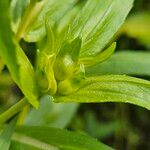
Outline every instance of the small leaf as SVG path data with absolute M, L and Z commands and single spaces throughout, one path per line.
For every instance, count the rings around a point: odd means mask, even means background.
M 150 110 L 150 83 L 149 81 L 136 78 L 123 75 L 104 75 L 106 76 L 93 77 L 89 77 L 85 83 L 76 93 L 68 95 L 69 96 L 59 96 L 55 97 L 55 102 L 75 102 L 85 103 L 112 102 L 121 102 L 134 104 L 140 106 L 141 106 Z
M 2 59 L 7 66 L 10 72 L 13 79 L 21 89 L 25 96 L 33 106 L 37 108 L 38 107 L 38 103 L 37 98 L 38 100 L 38 95 L 35 78 L 35 74 L 32 66 L 30 62 L 21 48 L 16 42 L 13 38 L 12 33 L 10 27 L 10 22 L 8 12 L 9 1 L 7 0 L 5 1 L 0 1 L 0 9 L 1 11 L 0 16 L 0 20 L 2 20 L 2 22 L 0 25 L 0 55 Z
M 56 42 L 55 44 L 54 34 L 52 30 L 51 24 L 52 24 L 48 18 L 46 18 L 45 21 L 45 26 L 47 34 L 47 41 L 45 49 L 44 47 L 44 52 L 48 53 L 49 54 L 53 53 L 54 51 L 55 53 L 55 46 Z
M 47 145 L 47 150 L 51 145 L 54 146 L 55 146 L 61 149 L 74 150 L 96 150 L 112 150 L 111 148 L 107 146 L 88 136 L 84 134 L 71 132 L 63 129 L 59 129 L 47 127 L 42 127 L 34 126 L 29 127 L 21 126 L 23 127 L 19 127 L 16 129 L 16 133 L 13 136 L 13 140 L 21 143 L 28 144 L 29 141 L 30 143 L 30 145 L 35 147 L 38 148 L 40 142 L 46 145 Z M 33 142 L 30 142 L 31 141 Z
M 121 52 L 117 52 L 113 55 L 106 61 L 94 66 L 87 68 L 86 69 L 86 75 L 89 76 L 103 75 L 108 74 L 124 74 L 133 75 L 146 76 L 150 76 L 150 70 L 148 69 L 150 65 L 150 52 L 134 51 L 119 51 Z

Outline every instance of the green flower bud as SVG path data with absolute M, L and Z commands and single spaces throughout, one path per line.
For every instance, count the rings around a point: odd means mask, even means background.
M 43 93 L 47 93 L 53 95 L 56 93 L 57 89 L 57 82 L 56 82 L 54 74 L 53 69 L 54 62 L 56 57 L 55 54 L 49 55 L 47 55 L 43 53 L 40 58 L 41 58 L 39 64 L 41 63 L 41 66 L 40 64 L 38 70 L 37 68 L 38 72 L 37 73 L 38 83 L 40 90 Z
M 65 81 L 60 81 L 58 84 L 58 94 L 63 95 L 68 95 L 75 92 L 76 91 L 81 87 L 84 82 L 85 78 L 85 74 L 84 65 L 80 65 L 80 67 L 76 73 L 75 76 L 69 79 L 63 80 Z
M 64 80 L 71 77 L 75 72 L 78 62 L 79 56 L 81 45 L 81 40 L 79 37 L 75 39 L 71 42 L 65 42 L 61 48 L 57 56 L 54 66 L 54 71 L 56 79 L 60 81 Z

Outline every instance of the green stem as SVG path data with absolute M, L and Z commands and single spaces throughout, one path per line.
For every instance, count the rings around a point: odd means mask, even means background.
M 0 124 L 2 124 L 12 117 L 23 109 L 24 106 L 28 104 L 27 100 L 25 98 L 21 99 L 18 103 L 15 104 L 3 113 L 0 115 Z
M 42 9 L 45 2 L 45 0 L 39 2 L 35 0 L 32 0 L 29 5 L 21 22 L 19 26 L 18 30 L 16 34 L 16 40 L 19 42 L 21 38 L 23 38 L 30 25 L 32 24 L 41 10 Z

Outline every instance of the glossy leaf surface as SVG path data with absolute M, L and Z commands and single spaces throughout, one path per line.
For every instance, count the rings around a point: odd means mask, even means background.
M 70 26 L 70 38 L 74 38 L 78 36 L 81 36 L 83 41 L 83 45 L 81 49 L 81 57 L 90 56 L 94 56 L 107 46 L 114 35 L 123 23 L 133 4 L 133 0 L 127 0 L 123 1 L 117 0 L 104 0 L 106 1 L 98 0 L 88 0 L 87 2 L 81 11 L 77 16 L 74 21 Z
M 92 77 L 88 77 L 84 85 L 75 93 L 67 96 L 59 96 L 55 98 L 55 102 L 73 102 L 87 103 L 114 102 L 118 102 L 129 103 L 144 107 L 145 108 L 150 109 L 150 83 L 149 81 L 136 78 L 123 75 L 104 75 L 106 76 Z

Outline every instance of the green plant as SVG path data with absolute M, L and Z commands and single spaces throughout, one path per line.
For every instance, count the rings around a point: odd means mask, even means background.
M 44 95 L 49 95 L 54 102 L 65 103 L 71 102 L 82 103 L 105 102 L 120 102 L 129 103 L 141 106 L 150 110 L 150 82 L 145 80 L 123 75 L 100 75 L 99 70 L 99 64 L 109 58 L 116 48 L 116 42 L 112 43 L 112 39 L 123 23 L 126 17 L 131 9 L 133 4 L 133 0 L 104 0 L 106 1 L 92 0 L 83 1 L 71 0 L 12 0 L 11 3 L 7 0 L 0 0 L 0 20 L 2 20 L 0 27 L 0 56 L 2 60 L 7 67 L 13 79 L 24 95 L 24 98 L 4 112 L 0 116 L 1 129 L 2 131 L 0 138 L 0 149 L 9 149 L 11 143 L 10 149 L 17 149 L 18 144 L 25 149 L 54 149 L 73 150 L 80 149 L 87 150 L 93 149 L 97 150 L 102 149 L 111 149 L 111 148 L 82 133 L 73 133 L 62 129 L 58 129 L 50 127 L 36 126 L 31 126 L 35 116 L 33 112 L 27 116 L 28 109 L 30 104 L 37 109 L 40 107 L 40 102 Z M 36 60 L 32 65 L 21 43 L 21 39 L 27 43 L 34 43 L 36 46 Z M 21 126 L 14 127 L 14 121 L 7 126 L 3 125 L 11 118 L 17 114 L 19 114 L 17 121 Z M 27 123 L 29 127 L 24 126 L 24 116 L 31 117 Z M 91 69 L 97 64 L 95 71 Z M 41 117 L 47 114 L 44 112 Z M 42 125 L 43 121 L 39 119 L 42 122 L 38 125 Z M 76 104 L 71 107 L 77 107 Z M 40 109 L 41 113 L 44 110 Z

